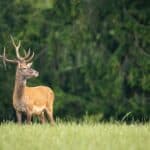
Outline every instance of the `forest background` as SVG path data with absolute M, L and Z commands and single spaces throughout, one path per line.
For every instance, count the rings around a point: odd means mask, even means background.
M 41 72 L 39 77 L 28 81 L 28 85 L 32 86 L 43 85 L 49 86 L 54 90 L 56 97 L 54 107 L 54 112 L 55 118 L 59 118 L 67 120 L 73 119 L 78 120 L 88 117 L 95 121 L 123 120 L 130 121 L 136 120 L 141 121 L 147 121 L 150 117 L 150 12 L 148 0 L 141 1 L 137 0 L 132 1 L 128 0 L 41 0 L 0 0 L 0 53 L 2 54 L 4 46 L 6 47 L 6 53 L 9 58 L 15 58 L 15 53 L 10 38 L 10 34 L 17 40 L 22 40 L 22 50 L 30 48 L 35 52 L 33 68 Z M 14 86 L 15 74 L 15 70 L 16 66 L 11 64 L 7 64 L 7 69 L 5 69 L 1 60 L 0 65 L 0 121 L 9 120 L 15 120 L 15 113 L 12 106 L 12 95 Z

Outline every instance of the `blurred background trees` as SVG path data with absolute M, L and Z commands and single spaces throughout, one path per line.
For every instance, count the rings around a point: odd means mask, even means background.
M 130 115 L 125 119 L 132 120 L 148 120 L 150 115 L 150 28 L 150 13 L 149 4 L 147 0 L 142 1 L 134 0 L 136 1 L 122 0 L 120 1 L 112 0 L 27 0 L 0 0 L 0 53 L 2 53 L 4 45 L 7 51 L 7 55 L 12 58 L 15 54 L 10 39 L 10 35 L 14 36 L 16 40 L 22 40 L 22 49 L 26 49 L 30 47 L 36 54 L 34 61 L 34 68 L 40 72 L 40 77 L 29 81 L 27 85 L 34 86 L 41 84 L 52 87 L 56 95 L 55 108 L 54 112 L 56 117 L 81 119 L 87 114 L 94 117 L 98 120 L 109 120 L 111 119 L 120 120 L 130 111 Z M 12 97 L 15 75 L 15 66 L 7 64 L 7 70 L 5 70 L 1 61 L 0 66 L 0 121 L 7 120 L 14 120 L 15 116 L 12 104 Z

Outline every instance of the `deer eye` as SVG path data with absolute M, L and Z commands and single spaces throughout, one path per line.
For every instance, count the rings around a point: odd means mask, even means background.
M 28 68 L 21 68 L 22 71 L 26 70 Z

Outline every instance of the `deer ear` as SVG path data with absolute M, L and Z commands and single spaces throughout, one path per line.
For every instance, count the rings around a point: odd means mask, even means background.
M 32 62 L 30 63 L 29 63 L 26 65 L 30 68 L 32 66 Z

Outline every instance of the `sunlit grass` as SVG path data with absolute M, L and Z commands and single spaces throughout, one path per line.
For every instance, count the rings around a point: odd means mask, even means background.
M 150 149 L 150 123 L 144 125 L 140 124 L 134 124 L 130 125 L 122 124 L 103 124 L 105 123 L 99 124 L 88 124 L 84 123 L 80 124 L 72 123 L 58 123 L 53 127 L 48 124 L 42 125 L 38 124 L 28 125 L 19 125 L 12 123 L 5 123 L 0 125 L 0 150 L 106 150 L 146 150 Z

